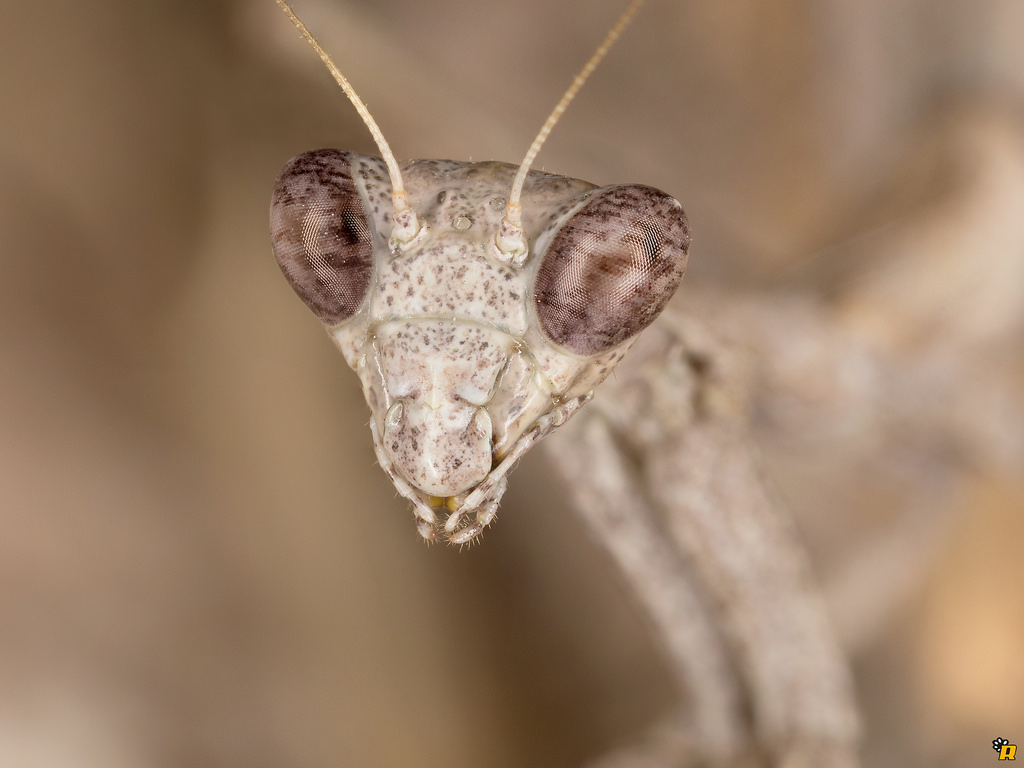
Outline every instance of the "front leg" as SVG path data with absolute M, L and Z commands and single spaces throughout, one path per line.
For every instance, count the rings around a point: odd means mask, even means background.
M 758 754 L 771 754 L 771 766 L 856 766 L 857 718 L 847 666 L 830 629 L 802 551 L 791 537 L 788 521 L 765 486 L 745 423 L 749 370 L 743 350 L 724 342 L 696 319 L 670 315 L 638 342 L 630 358 L 583 416 L 565 429 L 574 447 L 570 453 L 553 444 L 547 455 L 568 482 L 578 512 L 609 551 L 653 621 L 684 693 L 693 706 L 679 741 L 646 746 L 644 755 L 659 754 L 663 762 L 679 759 L 679 743 L 688 744 L 682 764 L 725 765 Z M 633 757 L 621 764 L 644 764 Z

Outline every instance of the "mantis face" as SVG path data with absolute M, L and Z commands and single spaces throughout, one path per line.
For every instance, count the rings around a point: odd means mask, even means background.
M 422 537 L 464 544 L 477 536 L 493 519 L 512 464 L 535 442 L 574 414 L 623 356 L 637 334 L 653 321 L 674 293 L 684 273 L 691 234 L 680 204 L 664 193 L 641 185 L 598 187 L 583 181 L 537 172 L 527 175 L 521 200 L 527 257 L 518 261 L 495 248 L 516 167 L 508 164 L 418 160 L 401 169 L 409 201 L 423 228 L 412 247 L 396 247 L 390 236 L 394 227 L 393 191 L 384 161 L 335 150 L 322 150 L 297 156 L 284 167 L 273 192 L 270 223 L 276 259 L 295 291 L 324 324 L 360 380 L 372 415 L 371 430 L 379 462 L 414 508 Z
M 632 2 L 558 104 L 520 165 L 421 160 L 400 167 L 377 125 L 348 82 L 284 0 L 276 1 L 319 55 L 365 121 L 381 151 L 382 160 L 333 149 L 301 154 L 287 163 L 274 186 L 270 217 L 274 255 L 294 290 L 322 322 L 360 379 L 372 416 L 370 425 L 377 457 L 400 493 L 412 502 L 422 538 L 460 544 L 473 541 L 494 518 L 510 469 L 532 444 L 573 416 L 624 355 L 634 338 L 657 317 L 678 287 L 686 267 L 691 232 L 679 202 L 661 191 L 641 185 L 605 186 L 528 170 L 550 128 L 643 1 Z

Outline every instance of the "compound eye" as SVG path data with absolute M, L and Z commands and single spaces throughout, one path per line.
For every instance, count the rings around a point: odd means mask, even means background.
M 543 332 L 551 341 L 569 351 L 584 356 L 601 354 L 637 335 L 657 317 L 674 294 L 685 272 L 690 241 L 689 225 L 680 204 L 669 195 L 647 186 L 631 185 L 600 189 L 557 233 L 541 259 L 534 285 L 534 304 Z
M 368 291 L 373 269 L 373 241 L 368 219 L 351 173 L 350 153 L 334 150 L 320 150 L 297 156 L 287 163 L 275 183 L 270 208 L 270 224 L 274 254 L 282 271 L 296 293 L 322 322 L 330 326 L 344 322 L 358 311 Z

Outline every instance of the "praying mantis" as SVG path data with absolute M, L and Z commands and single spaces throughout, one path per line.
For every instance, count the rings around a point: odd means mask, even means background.
M 401 495 L 411 502 L 421 538 L 458 545 L 473 542 L 494 520 L 510 469 L 534 443 L 559 428 L 577 435 L 578 451 L 552 451 L 552 463 L 574 482 L 578 509 L 612 554 L 658 629 L 680 684 L 696 699 L 686 730 L 701 758 L 726 764 L 760 744 L 786 765 L 852 765 L 856 725 L 845 668 L 833 647 L 798 552 L 791 546 L 757 477 L 753 457 L 727 419 L 702 423 L 704 415 L 728 413 L 727 393 L 703 374 L 719 365 L 715 344 L 695 337 L 685 315 L 670 311 L 647 342 L 642 334 L 667 307 L 685 272 L 690 242 L 689 224 L 680 204 L 667 193 L 643 185 L 598 186 L 529 169 L 557 118 L 642 3 L 632 2 L 565 94 L 519 165 L 424 159 L 400 166 L 373 119 L 342 73 L 284 0 L 276 1 L 325 63 L 365 121 L 383 156 L 379 160 L 336 149 L 307 152 L 289 161 L 276 182 L 270 207 L 274 256 L 293 289 L 320 320 L 362 382 L 377 459 Z M 742 660 L 738 672 L 722 647 L 711 608 L 687 583 L 685 559 L 704 560 L 701 576 L 726 593 L 748 580 L 714 546 L 716 514 L 728 528 L 753 521 L 763 535 L 738 543 L 766 578 L 725 609 L 728 639 Z M 641 431 L 633 449 L 658 476 L 649 495 L 636 486 L 616 445 L 624 419 Z M 635 342 L 639 351 L 635 373 L 615 380 L 616 397 L 589 417 L 583 408 Z M 658 521 L 656 507 L 687 507 L 688 494 L 711 513 Z M 652 367 L 674 366 L 677 377 L 668 387 L 653 386 Z M 671 466 L 689 466 L 692 488 L 685 488 Z M 752 697 L 756 722 L 748 724 L 743 702 Z M 780 653 L 763 653 L 762 643 L 777 644 Z
M 359 374 L 373 417 L 370 426 L 379 463 L 413 507 L 421 537 L 463 544 L 473 541 L 494 520 L 509 470 L 531 446 L 576 413 L 615 367 L 639 333 L 660 314 L 680 283 L 686 266 L 691 233 L 680 203 L 665 193 L 640 185 L 601 188 L 575 179 L 529 172 L 533 161 L 558 118 L 641 4 L 633 1 L 554 110 L 518 168 L 504 164 L 416 161 L 401 169 L 375 121 L 342 74 L 286 3 L 278 3 L 323 60 L 365 121 L 381 151 L 383 161 L 329 149 L 295 157 L 280 174 L 271 205 L 271 228 L 275 257 L 295 291 L 326 326 L 351 367 Z

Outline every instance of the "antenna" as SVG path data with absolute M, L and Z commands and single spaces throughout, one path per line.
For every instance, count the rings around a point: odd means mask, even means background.
M 641 7 L 645 0 L 632 0 L 587 62 L 577 75 L 540 130 L 527 152 L 514 179 L 501 229 L 495 240 L 495 245 L 500 253 L 511 258 L 514 264 L 522 264 L 528 252 L 528 248 L 522 230 L 520 198 L 525 181 L 533 162 L 551 131 L 575 96 Z
M 383 134 L 364 103 L 327 53 L 285 0 L 275 0 L 279 6 L 309 45 L 313 48 L 355 108 L 369 130 L 381 153 L 383 159 L 387 166 L 392 185 L 392 194 L 395 226 L 392 236 L 392 241 L 400 250 L 409 250 L 426 230 L 409 204 L 398 164 Z

